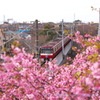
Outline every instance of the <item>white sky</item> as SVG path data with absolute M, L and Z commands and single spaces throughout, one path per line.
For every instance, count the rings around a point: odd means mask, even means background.
M 41 22 L 59 22 L 63 19 L 66 22 L 73 22 L 75 18 L 76 21 L 78 19 L 83 21 L 81 22 L 89 22 L 93 21 L 94 22 L 98 22 L 99 20 L 99 13 L 97 11 L 93 11 L 91 10 L 91 6 L 95 6 L 94 7 L 99 9 L 100 5 L 100 0 L 0 0 L 0 23 L 2 23 L 4 19 L 4 14 L 5 16 L 5 20 L 12 18 L 13 18 L 13 21 L 20 22 L 26 22 L 35 21 L 37 19 Z

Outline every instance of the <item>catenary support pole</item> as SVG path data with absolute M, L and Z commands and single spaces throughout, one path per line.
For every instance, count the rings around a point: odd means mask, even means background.
M 62 19 L 62 55 L 64 59 L 64 27 L 63 23 L 64 23 Z
M 38 20 L 35 20 L 36 24 L 36 56 L 38 59 L 39 55 L 39 48 L 38 45 L 39 47 L 38 42 L 39 42 L 38 37 Z

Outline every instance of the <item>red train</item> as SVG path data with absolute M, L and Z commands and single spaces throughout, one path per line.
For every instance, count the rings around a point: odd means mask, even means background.
M 58 37 L 60 38 L 57 38 L 49 42 L 43 46 L 41 46 L 40 51 L 40 58 L 45 60 L 48 59 L 46 60 L 51 60 L 55 58 L 60 52 L 62 49 L 62 37 Z M 67 36 L 65 37 L 64 38 L 64 46 L 65 46 L 72 40 L 67 37 Z

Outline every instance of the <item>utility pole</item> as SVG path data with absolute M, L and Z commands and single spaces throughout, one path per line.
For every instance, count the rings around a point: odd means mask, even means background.
M 75 13 L 74 16 L 74 20 L 72 26 L 72 34 L 74 34 L 75 30 Z
M 5 14 L 3 17 L 3 24 L 5 21 Z
M 94 10 L 98 12 L 99 12 L 99 19 L 98 30 L 98 36 L 100 36 L 100 7 L 98 11 L 97 8 L 95 8 L 92 6 L 91 5 L 92 11 Z
M 35 23 L 35 21 L 30 21 L 30 24 L 32 24 L 32 30 L 31 30 L 31 41 L 30 41 L 30 44 L 32 48 L 32 53 L 35 52 L 35 50 L 33 50 L 34 48 L 35 41 L 34 41 L 34 31 L 33 30 L 34 29 L 34 23 Z M 35 54 L 35 53 L 34 53 Z M 34 56 L 35 56 L 35 55 Z
M 100 36 L 100 7 L 99 9 L 99 21 L 98 32 L 98 36 Z
M 36 45 L 36 57 L 39 58 L 39 46 L 38 48 L 39 44 L 38 46 L 39 39 L 38 41 L 38 20 L 35 20 L 36 26 L 36 41 L 35 39 Z

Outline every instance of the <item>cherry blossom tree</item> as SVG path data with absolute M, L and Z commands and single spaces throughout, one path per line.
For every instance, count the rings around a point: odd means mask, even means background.
M 5 55 L 1 55 L 1 58 L 5 61 L 1 63 L 0 64 L 0 100 L 99 100 L 100 98 L 100 48 L 100 37 L 96 36 L 91 36 L 87 34 L 83 37 L 78 31 L 75 35 L 77 37 L 68 37 L 82 45 L 80 45 L 82 49 L 77 49 L 73 47 L 74 50 L 76 50 L 77 54 L 75 58 L 74 59 L 68 58 L 66 59 L 67 63 L 63 65 L 59 66 L 55 64 L 55 61 L 47 62 L 44 67 L 41 67 L 37 59 L 33 59 L 34 54 L 25 53 L 24 48 L 22 49 L 17 48 L 19 47 L 13 46 L 12 47 L 12 56 Z

